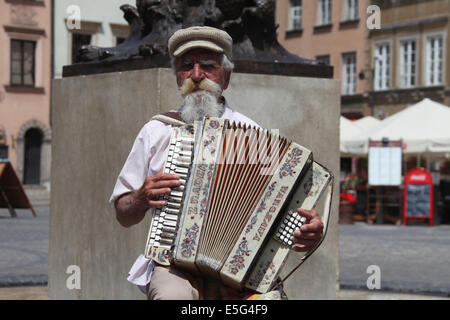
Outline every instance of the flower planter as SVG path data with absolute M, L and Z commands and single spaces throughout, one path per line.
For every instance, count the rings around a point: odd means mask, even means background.
M 342 201 L 340 202 L 339 211 L 339 224 L 353 224 L 353 214 L 355 210 L 355 203 L 353 202 L 346 201 Z

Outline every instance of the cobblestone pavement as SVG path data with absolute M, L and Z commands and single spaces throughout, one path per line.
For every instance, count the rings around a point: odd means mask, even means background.
M 7 210 L 0 208 L 0 286 L 23 285 L 39 285 L 47 283 L 48 275 L 48 250 L 49 228 L 49 206 L 34 206 L 37 216 L 33 216 L 30 210 L 16 210 L 17 214 L 17 218 L 12 218 Z
M 354 289 L 367 289 L 366 281 L 371 274 L 367 273 L 367 267 L 374 265 L 380 267 L 381 281 L 381 290 L 408 293 L 416 293 L 433 294 L 445 296 L 450 296 L 450 225 L 441 225 L 433 227 L 423 226 L 417 226 L 369 225 L 364 223 L 357 223 L 353 225 L 339 225 L 340 237 L 340 282 L 341 288 Z
M 367 290 L 366 282 L 370 274 L 366 273 L 368 265 L 376 265 L 380 267 L 381 275 L 381 292 L 396 292 L 410 294 L 431 294 L 437 296 L 450 296 L 450 225 L 442 225 L 435 227 L 417 226 L 369 225 L 362 223 L 357 223 L 353 225 L 339 225 L 340 239 L 340 281 L 343 299 L 366 296 L 368 299 L 383 296 L 380 291 L 365 293 L 358 290 Z M 48 260 L 49 205 L 35 206 L 37 217 L 33 217 L 29 210 L 17 210 L 18 218 L 12 219 L 7 210 L 0 209 L 0 287 L 27 285 L 28 286 L 42 286 L 47 284 Z M 358 289 L 354 294 L 350 290 Z

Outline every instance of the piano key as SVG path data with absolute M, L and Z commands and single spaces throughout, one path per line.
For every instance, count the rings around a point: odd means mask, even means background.
M 176 238 L 176 234 L 172 233 L 169 233 L 163 232 L 159 235 L 163 238 L 174 239 Z
M 167 199 L 167 200 L 180 203 L 182 202 L 182 197 L 173 196 L 169 196 Z
M 194 138 L 182 137 L 181 136 L 181 141 L 187 144 L 190 143 L 188 144 L 193 144 L 195 142 Z
M 177 222 L 175 221 L 169 221 L 165 220 L 163 223 L 164 226 L 175 227 L 177 226 Z
M 167 220 L 174 221 L 178 221 L 179 217 L 178 215 L 168 214 L 167 213 L 164 217 L 164 221 L 169 221 Z
M 183 174 L 187 174 L 189 171 L 189 169 L 187 168 L 180 167 L 176 167 L 175 172 L 178 173 Z
M 168 208 L 167 207 L 165 212 L 169 214 L 176 215 L 177 215 L 181 212 L 180 211 L 179 209 Z
M 189 162 L 184 162 L 176 160 L 174 160 L 175 165 L 178 167 L 185 168 L 189 169 L 191 165 L 191 163 Z M 189 171 L 186 171 L 186 172 L 187 173 Z
M 169 245 L 173 244 L 173 240 L 162 238 L 160 240 L 161 245 L 162 244 L 169 244 Z
M 181 200 L 181 199 L 183 196 L 183 192 L 177 191 L 171 191 L 170 194 L 170 196 L 175 197 L 176 197 L 180 198 L 180 202 Z
M 176 156 L 173 158 L 177 161 L 183 162 L 190 163 L 192 162 L 192 158 L 191 157 L 176 155 L 178 156 Z
M 172 227 L 163 226 L 161 230 L 164 232 L 169 232 L 176 233 L 177 229 L 178 228 Z
M 166 205 L 167 207 L 180 209 L 181 207 L 181 203 L 179 202 L 170 202 L 170 201 L 166 203 Z

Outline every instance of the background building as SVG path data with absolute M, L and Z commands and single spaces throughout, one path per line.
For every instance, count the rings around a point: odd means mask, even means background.
M 391 1 L 371 1 L 381 8 L 382 25 L 380 30 L 369 30 L 369 54 L 370 68 L 373 73 L 371 84 L 372 91 L 369 95 L 367 114 L 372 114 L 381 118 L 391 115 L 425 98 L 429 98 L 446 105 L 450 105 L 450 53 L 449 49 L 450 41 L 449 36 L 450 0 L 439 0 Z
M 120 9 L 120 5 L 127 4 L 135 5 L 135 1 L 131 0 L 60 0 L 55 1 L 54 18 L 55 35 L 54 42 L 54 78 L 61 78 L 63 66 L 72 64 L 77 62 L 76 55 L 77 51 L 84 45 L 92 45 L 102 47 L 110 47 L 115 46 L 122 41 L 128 36 L 129 30 L 128 24 L 123 17 L 123 13 Z M 81 20 L 79 26 L 75 26 L 74 21 L 77 17 Z
M 49 123 L 50 105 L 51 51 L 52 32 L 51 27 L 51 0 L 22 1 L 18 0 L 0 1 L 0 82 L 0 139 L 1 151 L 0 158 L 9 158 L 19 177 L 24 184 L 31 185 L 48 184 L 50 180 L 51 146 L 51 131 Z
M 363 72 L 367 69 L 368 63 L 367 47 L 368 31 L 366 25 L 367 16 L 366 11 L 370 1 L 364 0 L 283 0 L 276 2 L 277 8 L 276 20 L 279 25 L 278 34 L 278 41 L 289 51 L 305 58 L 319 60 L 334 67 L 334 77 L 341 80 L 342 104 L 341 113 L 349 118 L 361 118 L 364 114 L 365 99 L 364 94 L 367 90 L 366 80 L 358 78 L 359 73 Z
M 334 66 L 335 79 L 340 79 L 342 84 L 342 97 L 341 114 L 351 119 L 355 119 L 370 115 L 382 119 L 426 98 L 445 104 L 450 106 L 450 69 L 449 32 L 450 0 L 362 0 L 358 1 L 354 0 L 283 0 L 277 2 L 278 39 L 289 51 L 306 58 L 320 60 Z M 366 23 L 374 13 L 367 13 L 367 8 L 373 4 L 380 8 L 380 29 L 369 29 Z

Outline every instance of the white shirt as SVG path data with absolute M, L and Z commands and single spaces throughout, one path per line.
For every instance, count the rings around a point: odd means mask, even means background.
M 153 176 L 160 172 L 167 156 L 169 142 L 173 127 L 157 120 L 151 120 L 142 128 L 135 140 L 131 151 L 119 175 L 112 194 L 109 201 L 112 203 L 123 194 L 136 191 L 141 188 L 147 176 Z M 142 253 L 137 259 L 129 272 L 128 281 L 137 285 L 146 294 L 146 285 L 150 282 L 152 273 L 154 266 L 154 262 L 150 259 L 146 259 Z M 225 110 L 222 118 L 258 127 L 260 126 L 247 117 L 231 109 L 225 101 Z

